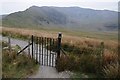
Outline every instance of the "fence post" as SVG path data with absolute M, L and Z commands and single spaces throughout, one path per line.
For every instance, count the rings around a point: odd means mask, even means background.
M 31 38 L 32 44 L 32 59 L 33 57 L 33 34 Z
M 58 34 L 58 48 L 57 55 L 57 59 L 61 58 L 60 57 L 61 44 L 62 33 L 60 31 Z
M 104 50 L 104 42 L 101 42 L 101 53 L 103 56 Z
M 10 52 L 11 48 L 11 43 L 10 36 L 8 36 L 8 42 L 9 46 L 8 47 Z

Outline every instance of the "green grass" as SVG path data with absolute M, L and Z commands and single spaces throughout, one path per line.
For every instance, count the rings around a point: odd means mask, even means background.
M 17 56 L 17 54 L 16 56 L 17 50 L 12 50 L 12 48 L 10 52 L 8 49 L 3 49 L 2 52 L 2 78 L 24 78 L 33 74 L 38 70 L 39 65 L 37 64 L 36 63 L 34 59 L 30 59 L 32 58 L 24 53 L 21 54 Z M 7 43 L 3 43 L 2 46 L 3 48 L 7 46 Z

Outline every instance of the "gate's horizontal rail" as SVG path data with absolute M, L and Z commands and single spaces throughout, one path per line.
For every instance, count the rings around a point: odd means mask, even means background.
M 21 50 L 16 54 L 18 55 L 25 50 L 25 49 L 31 45 L 33 44 L 31 43 L 26 46 Z

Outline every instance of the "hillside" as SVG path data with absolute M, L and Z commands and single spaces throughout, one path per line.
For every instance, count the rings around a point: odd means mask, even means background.
M 118 18 L 117 12 L 113 11 L 103 10 L 96 10 L 84 8 L 76 7 L 49 7 L 45 6 L 41 7 L 33 6 L 24 11 L 16 12 L 8 15 L 4 17 L 3 18 L 2 23 L 3 21 L 3 26 L 14 27 L 33 27 L 31 28 L 40 27 L 49 27 L 49 28 L 54 27 L 58 27 L 73 29 L 79 30 L 78 29 L 100 30 L 98 31 L 111 30 L 109 31 L 117 30 L 118 26 L 118 22 L 117 18 Z

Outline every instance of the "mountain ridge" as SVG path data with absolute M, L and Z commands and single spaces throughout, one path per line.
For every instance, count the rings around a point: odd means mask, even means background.
M 73 28 L 77 29 L 82 28 L 89 29 L 89 28 L 97 30 L 117 30 L 118 27 L 117 22 L 117 14 L 118 12 L 106 10 L 96 10 L 83 8 L 77 7 L 54 7 L 44 6 L 40 7 L 36 6 L 31 6 L 33 7 L 30 7 L 24 11 L 21 11 L 10 14 L 8 16 L 4 17 L 2 21 L 3 21 L 3 25 L 6 26 L 26 27 L 30 26 L 34 27 L 47 26 L 53 26 L 57 27 L 58 26 L 68 28 L 74 29 Z

